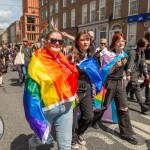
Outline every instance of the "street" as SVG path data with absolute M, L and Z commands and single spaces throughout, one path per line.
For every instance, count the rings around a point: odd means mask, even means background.
M 28 139 L 32 136 L 33 132 L 30 128 L 26 120 L 24 115 L 23 104 L 23 88 L 21 88 L 18 82 L 18 75 L 17 71 L 13 72 L 10 66 L 8 73 L 4 77 L 4 87 L 0 87 L 0 116 L 2 116 L 4 123 L 4 134 L 0 141 L 0 150 L 28 150 Z M 119 138 L 118 126 L 117 124 L 101 123 L 99 124 L 100 128 L 96 130 L 90 127 L 84 135 L 87 143 L 85 146 L 80 146 L 80 150 L 146 150 L 150 149 L 150 112 L 146 113 L 149 115 L 142 115 L 140 112 L 140 108 L 139 104 L 135 101 L 129 100 L 129 111 L 132 122 L 133 128 L 136 134 L 135 136 L 139 141 L 138 145 L 133 145 Z M 37 150 L 57 150 L 55 142 L 54 145 L 43 145 L 38 147 Z M 142 92 L 144 96 L 144 91 L 142 91 Z

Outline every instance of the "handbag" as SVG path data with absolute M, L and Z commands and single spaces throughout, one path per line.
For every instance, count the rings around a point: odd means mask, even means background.
M 21 52 L 22 46 L 19 52 L 18 52 L 16 56 L 14 61 L 14 65 L 23 65 L 25 63 L 24 60 L 24 53 Z

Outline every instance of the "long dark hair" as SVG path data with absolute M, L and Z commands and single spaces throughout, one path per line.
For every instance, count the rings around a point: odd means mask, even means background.
M 75 63 L 78 63 L 86 57 L 88 58 L 92 56 L 94 53 L 94 51 L 91 47 L 91 41 L 89 33 L 84 30 L 84 31 L 79 32 L 76 37 L 74 43 L 74 54 L 75 52 L 74 56 L 75 55 L 74 59 Z M 86 54 L 80 51 L 78 43 L 79 40 L 82 35 L 84 35 L 88 38 L 90 39 L 90 45 L 88 49 L 87 50 Z

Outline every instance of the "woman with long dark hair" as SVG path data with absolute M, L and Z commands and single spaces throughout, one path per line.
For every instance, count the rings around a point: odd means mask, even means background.
M 96 94 L 96 88 L 92 81 L 91 82 L 90 76 L 84 69 L 90 66 L 87 66 L 81 67 L 81 65 L 83 62 L 88 63 L 86 62 L 91 61 L 89 64 L 91 65 L 93 62 L 93 67 L 90 68 L 94 68 L 98 70 L 95 60 L 91 59 L 93 58 L 92 56 L 94 52 L 90 47 L 91 43 L 90 36 L 87 32 L 83 31 L 84 32 L 79 32 L 75 39 L 73 54 L 72 60 L 73 60 L 78 70 L 79 74 L 78 82 L 77 99 L 77 105 L 74 109 L 73 132 L 72 144 L 72 148 L 78 149 L 79 147 L 78 143 L 82 145 L 85 145 L 86 143 L 83 136 L 82 136 L 89 126 L 90 126 L 94 116 L 92 104 L 92 96 L 94 97 Z M 77 116 L 78 108 L 80 108 L 81 114 L 79 120 L 77 120 Z M 91 75 L 91 77 L 93 73 L 94 75 L 94 71 Z

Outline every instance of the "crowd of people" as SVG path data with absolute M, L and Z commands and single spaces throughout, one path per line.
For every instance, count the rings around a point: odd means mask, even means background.
M 132 95 L 131 98 L 135 95 L 138 102 L 141 108 L 141 113 L 144 114 L 150 110 L 150 91 L 149 87 L 150 79 L 150 31 L 145 32 L 145 36 L 137 41 L 137 48 L 132 50 L 127 55 L 124 51 L 126 44 L 125 36 L 121 33 L 117 33 L 113 36 L 111 44 L 108 49 L 107 40 L 104 38 L 100 39 L 99 47 L 96 47 L 94 33 L 91 31 L 88 32 L 84 31 L 79 32 L 75 38 L 65 32 L 61 32 L 57 30 L 51 30 L 41 42 L 40 48 L 35 45 L 31 47 L 26 39 L 23 39 L 22 44 L 8 47 L 4 44 L 2 47 L 0 54 L 0 86 L 3 86 L 2 78 L 3 74 L 7 72 L 8 65 L 10 61 L 19 73 L 19 81 L 24 87 L 24 94 L 23 101 L 26 118 L 29 123 L 31 128 L 34 132 L 34 134 L 29 140 L 29 150 L 36 150 L 36 147 L 43 144 L 51 144 L 55 140 L 57 141 L 58 149 L 63 150 L 79 149 L 79 145 L 85 145 L 84 133 L 90 126 L 96 129 L 99 128 L 98 123 L 102 118 L 109 105 L 114 101 L 116 110 L 117 120 L 120 132 L 120 138 L 127 141 L 132 144 L 137 145 L 139 141 L 133 136 L 135 134 L 132 128 L 129 111 L 128 102 L 128 94 Z M 104 90 L 105 92 L 103 103 L 99 104 L 96 100 L 97 95 L 103 92 Z M 20 53 L 23 58 L 23 63 L 17 64 L 15 60 Z M 145 87 L 145 95 L 146 101 L 142 100 L 141 88 Z M 145 80 L 143 84 L 139 84 L 138 79 L 142 77 L 143 74 Z M 72 42 L 68 45 L 65 44 L 65 38 L 69 38 Z M 128 83 L 125 87 L 125 80 L 125 76 Z M 6 72 L 1 72 L 5 68 Z

